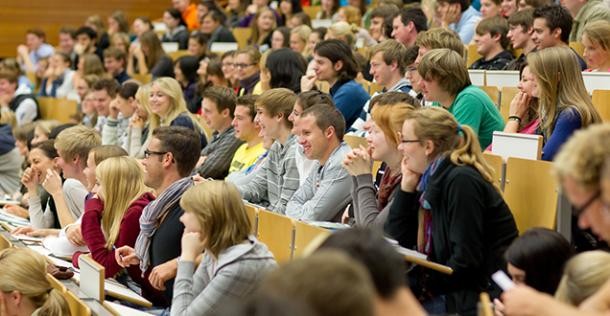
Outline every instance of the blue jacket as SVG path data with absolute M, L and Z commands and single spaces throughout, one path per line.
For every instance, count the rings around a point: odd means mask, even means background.
M 10 125 L 0 124 L 0 155 L 3 155 L 9 152 L 15 148 L 15 140 L 12 134 L 11 126 Z
M 349 129 L 359 116 L 365 119 L 365 114 L 363 111 L 363 107 L 370 97 L 361 85 L 353 80 L 347 81 L 340 81 L 334 84 L 330 89 L 330 94 L 337 108 L 344 116 L 346 123 L 346 129 Z

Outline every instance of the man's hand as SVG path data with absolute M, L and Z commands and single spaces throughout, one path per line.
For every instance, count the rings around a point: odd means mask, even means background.
M 158 290 L 166 290 L 165 283 L 169 280 L 175 278 L 177 271 L 177 260 L 174 259 L 157 266 L 153 268 L 151 273 L 149 277 L 149 281 L 154 288 Z

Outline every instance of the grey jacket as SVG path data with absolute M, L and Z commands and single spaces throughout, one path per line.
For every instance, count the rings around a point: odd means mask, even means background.
M 273 256 L 266 246 L 258 241 L 254 236 L 249 236 L 247 241 L 223 250 L 216 261 L 211 254 L 204 253 L 202 261 L 196 271 L 194 262 L 179 261 L 177 273 L 174 285 L 174 290 L 171 311 L 171 316 L 182 315 L 217 315 L 220 308 L 224 308 L 234 300 L 244 298 L 255 290 L 265 274 L 277 265 Z
M 352 192 L 351 192 L 354 215 L 356 226 L 383 230 L 389 211 L 397 191 L 400 190 L 400 183 L 393 189 L 387 204 L 381 211 L 378 208 L 376 195 L 377 191 L 373 183 L 371 173 L 352 177 Z

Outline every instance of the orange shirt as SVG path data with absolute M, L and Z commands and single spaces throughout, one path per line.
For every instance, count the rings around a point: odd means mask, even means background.
M 199 28 L 199 21 L 197 15 L 197 5 L 195 4 L 190 4 L 186 9 L 186 10 L 182 12 L 182 16 L 187 25 L 189 31 L 195 30 Z

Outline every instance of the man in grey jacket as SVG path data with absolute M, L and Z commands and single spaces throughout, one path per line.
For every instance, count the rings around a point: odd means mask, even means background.
M 304 111 L 297 123 L 298 141 L 303 147 L 303 152 L 308 159 L 317 160 L 308 177 L 291 198 L 286 207 L 286 215 L 296 219 L 314 221 L 338 221 L 341 212 L 351 200 L 351 183 L 349 175 L 342 165 L 345 156 L 350 150 L 349 146 L 342 141 L 345 129 L 345 121 L 341 113 L 336 108 L 325 105 L 314 105 Z

